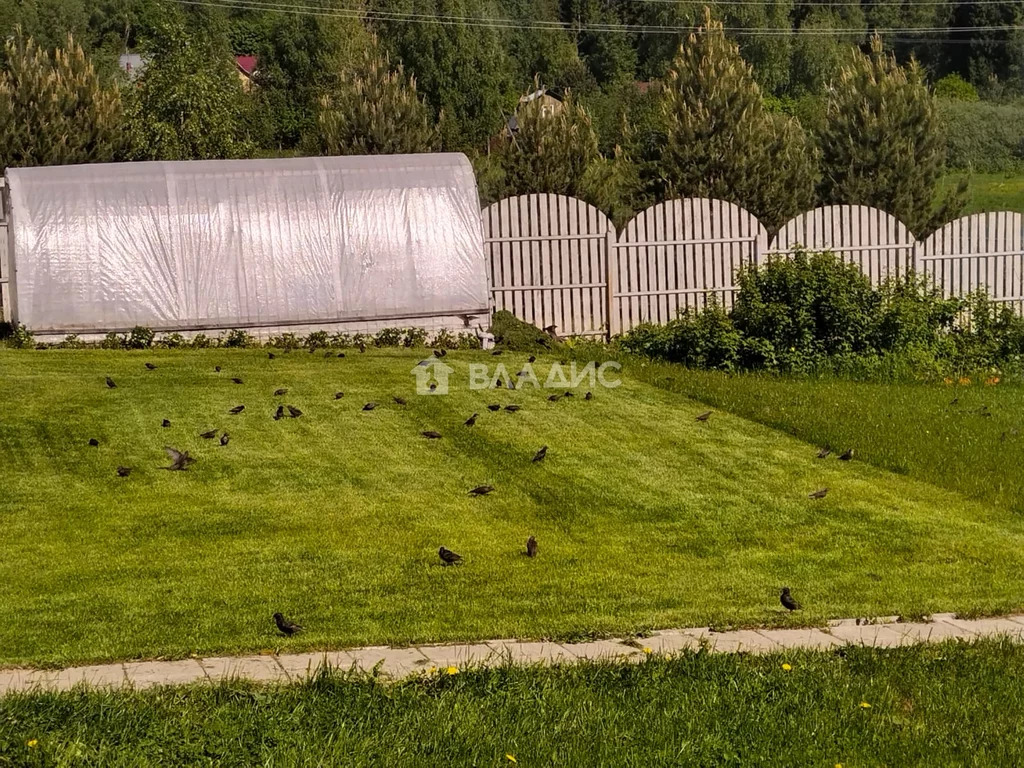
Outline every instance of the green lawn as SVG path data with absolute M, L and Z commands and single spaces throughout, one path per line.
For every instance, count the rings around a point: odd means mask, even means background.
M 871 383 L 828 378 L 792 378 L 753 374 L 733 375 L 717 372 L 687 370 L 678 366 L 651 364 L 637 369 L 642 377 L 668 390 L 696 398 L 816 444 L 841 448 L 853 447 L 857 457 L 893 472 L 915 477 L 981 501 L 1021 513 L 1024 509 L 1024 388 L 1020 383 L 988 386 L 976 381 L 969 386 L 908 383 Z
M 367 678 L 324 676 L 307 684 L 266 689 L 241 683 L 119 693 L 75 691 L 61 694 L 13 695 L 0 700 L 0 765 L 160 765 L 529 766 L 743 766 L 1020 765 L 1024 759 L 1024 647 L 988 641 L 974 646 L 951 644 L 887 650 L 849 648 L 843 656 L 822 651 L 763 656 L 688 654 L 669 660 L 651 658 L 638 665 L 584 665 L 553 669 L 502 668 L 386 685 Z
M 631 378 L 619 388 L 550 404 L 546 390 L 475 392 L 465 386 L 468 363 L 502 361 L 515 372 L 525 356 L 452 352 L 454 391 L 446 397 L 416 397 L 410 369 L 424 353 L 376 350 L 339 359 L 296 352 L 269 360 L 261 350 L 117 352 L 0 350 L 0 516 L 5 534 L 0 566 L 0 664 L 44 664 L 145 657 L 501 637 L 577 637 L 676 625 L 814 623 L 833 616 L 1007 611 L 1024 609 L 1024 520 L 1006 508 L 967 500 L 956 493 L 858 461 L 816 460 L 814 446 L 722 411 L 702 425 L 693 418 L 705 405 Z M 187 473 L 162 471 L 164 443 L 193 451 L 199 460 Z M 277 609 L 306 625 L 307 632 L 285 641 L 277 637 L 269 617 Z M 289 387 L 285 400 L 306 412 L 301 418 L 273 421 L 276 387 Z M 808 610 L 784 617 L 776 594 L 787 583 Z M 466 556 L 463 566 L 443 568 L 435 552 L 443 544 Z M 196 436 L 212 427 L 231 431 L 227 448 Z M 542 552 L 535 561 L 520 555 L 527 535 L 537 535 Z M 523 404 L 521 413 L 489 413 L 488 402 Z M 492 496 L 471 499 L 466 491 L 484 482 L 497 486 Z M 822 502 L 806 496 L 823 485 L 832 489 Z M 545 462 L 531 463 L 535 450 L 550 445 Z M 119 464 L 135 468 L 128 479 L 115 476 Z M 441 441 L 421 438 L 427 428 L 443 432 Z M 461 426 L 473 411 L 481 414 L 475 428 Z M 369 399 L 382 403 L 373 413 L 360 410 Z M 226 414 L 237 403 L 247 407 L 239 417 Z
M 1002 173 L 985 174 L 975 173 L 969 176 L 968 196 L 964 214 L 980 212 L 1006 210 L 1024 212 L 1024 174 Z M 947 190 L 954 188 L 966 176 L 962 172 L 950 173 L 943 178 L 939 188 L 939 197 Z

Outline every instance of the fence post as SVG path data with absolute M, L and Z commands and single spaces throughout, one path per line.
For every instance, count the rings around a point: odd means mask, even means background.
M 615 320 L 615 301 L 614 297 L 616 284 L 615 277 L 617 273 L 617 235 L 614 226 L 610 226 L 606 234 L 605 245 L 606 249 L 605 266 L 606 272 L 605 281 L 606 303 L 606 336 L 608 342 L 618 330 Z

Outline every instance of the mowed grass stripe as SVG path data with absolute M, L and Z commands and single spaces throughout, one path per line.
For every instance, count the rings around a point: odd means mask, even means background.
M 812 446 L 723 411 L 697 424 L 704 404 L 629 378 L 620 387 L 550 403 L 544 389 L 469 391 L 465 375 L 471 362 L 495 363 L 487 353 L 450 352 L 453 388 L 448 396 L 415 396 L 411 370 L 424 351 L 374 350 L 340 359 L 297 351 L 271 360 L 257 350 L 125 353 L 2 351 L 0 510 L 7 536 L 0 563 L 0 663 L 50 663 L 504 637 L 573 637 L 679 625 L 816 623 L 828 617 L 938 611 L 997 612 L 1021 609 L 1024 524 L 1014 515 L 860 462 L 818 461 Z M 186 472 L 165 472 L 164 443 L 192 452 L 199 461 Z M 269 617 L 279 610 L 308 628 L 292 639 L 278 638 Z M 785 616 L 776 601 L 781 585 L 789 585 L 807 610 Z M 444 568 L 436 555 L 441 544 L 465 556 L 465 564 Z M 216 426 L 232 433 L 227 448 L 197 435 Z M 302 408 L 302 418 L 271 419 L 278 401 Z M 542 552 L 535 561 L 521 554 L 528 535 L 536 535 Z M 471 498 L 466 491 L 485 482 L 498 488 L 490 497 Z M 491 403 L 522 403 L 519 413 L 486 411 Z M 505 354 L 500 361 L 516 372 L 527 357 Z M 806 494 L 827 485 L 828 498 L 814 502 Z M 530 460 L 544 443 L 550 450 L 543 463 Z M 117 465 L 136 467 L 130 478 L 117 478 Z M 442 432 L 440 441 L 422 438 L 424 428 Z M 476 427 L 462 426 L 472 412 L 480 413 Z M 360 410 L 369 399 L 381 404 L 373 413 Z M 231 417 L 226 410 L 244 402 L 246 411 Z M 537 363 L 542 381 L 552 360 Z M 107 374 L 119 384 L 111 391 L 102 382 Z

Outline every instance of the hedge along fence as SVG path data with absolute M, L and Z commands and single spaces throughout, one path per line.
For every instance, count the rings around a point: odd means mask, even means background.
M 665 323 L 687 309 L 703 307 L 712 296 L 729 309 L 738 286 L 735 277 L 740 266 L 763 263 L 769 257 L 787 254 L 798 246 L 817 251 L 830 250 L 847 262 L 857 264 L 874 285 L 912 270 L 927 276 L 947 295 L 961 295 L 980 289 L 1019 312 L 1024 311 L 1024 215 L 1007 211 L 975 214 L 952 221 L 921 242 L 897 219 L 884 211 L 866 206 L 838 205 L 821 207 L 788 221 L 772 239 L 756 217 L 735 204 L 719 200 L 695 198 L 662 202 L 638 214 L 618 233 L 605 214 L 583 201 L 562 195 L 536 194 L 507 198 L 483 209 L 484 242 L 493 307 L 541 327 L 553 325 L 564 335 L 607 336 L 624 332 L 643 322 Z

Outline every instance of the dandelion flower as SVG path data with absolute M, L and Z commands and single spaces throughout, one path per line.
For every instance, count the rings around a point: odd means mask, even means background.
M 517 763 L 517 760 L 514 755 L 510 754 L 506 754 L 506 757 L 509 762 L 513 763 Z
M 432 674 L 437 671 L 437 667 L 436 666 L 432 666 L 427 670 L 427 674 Z
M 458 674 L 459 671 L 457 667 L 453 666 L 448 666 L 445 672 L 449 675 L 454 675 Z
M 872 707 L 871 706 L 868 702 L 864 701 L 860 702 L 860 707 L 864 709 L 868 709 Z
M 967 377 L 961 377 L 959 380 L 959 384 L 964 385 L 970 385 L 971 383 L 971 379 Z
M 31 748 L 35 748 L 38 744 L 38 739 L 32 738 L 34 739 L 31 739 L 26 742 L 28 747 Z
M 652 654 L 652 649 L 649 647 L 645 647 L 642 649 L 644 654 Z
M 783 663 L 781 666 L 784 671 L 789 671 L 793 670 L 791 665 L 787 663 Z
M 836 763 L 835 766 L 835 768 L 843 768 L 843 767 L 842 763 Z

